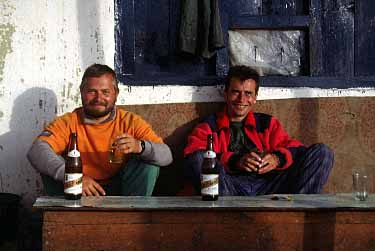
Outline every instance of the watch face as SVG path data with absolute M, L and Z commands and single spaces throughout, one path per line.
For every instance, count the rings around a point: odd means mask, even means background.
M 141 154 L 145 149 L 145 143 L 142 139 L 141 142 L 141 149 L 142 147 Z

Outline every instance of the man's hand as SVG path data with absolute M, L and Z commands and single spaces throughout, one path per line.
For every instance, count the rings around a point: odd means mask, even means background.
M 136 139 L 131 135 L 126 133 L 117 137 L 116 141 L 117 145 L 117 149 L 125 154 L 134 153 L 139 153 L 142 151 L 141 142 L 141 141 Z
M 83 196 L 105 196 L 105 192 L 104 190 L 99 183 L 98 183 L 92 178 L 88 176 L 84 175 L 83 178 Z
M 249 152 L 251 153 L 244 154 L 240 159 L 237 164 L 238 168 L 241 170 L 249 172 L 256 172 L 260 174 L 263 174 L 271 171 L 276 168 L 279 164 L 279 160 L 277 156 L 273 154 L 267 153 L 262 159 L 260 155 L 255 152 Z
M 274 154 L 270 153 L 265 155 L 261 162 L 262 162 L 258 172 L 259 174 L 263 174 L 271 171 L 277 168 L 280 162 L 279 163 L 279 158 Z
M 238 169 L 243 171 L 252 172 L 258 172 L 258 170 L 260 166 L 262 163 L 262 159 L 258 154 L 254 152 L 249 152 L 251 153 L 244 154 L 240 159 L 237 164 Z

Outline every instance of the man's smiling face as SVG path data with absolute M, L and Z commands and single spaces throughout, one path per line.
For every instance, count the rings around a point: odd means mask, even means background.
M 228 114 L 230 121 L 242 121 L 247 115 L 252 110 L 257 98 L 256 87 L 257 85 L 254 79 L 249 79 L 242 81 L 236 78 L 232 78 L 229 85 L 228 90 L 224 92 L 224 97 L 226 102 Z

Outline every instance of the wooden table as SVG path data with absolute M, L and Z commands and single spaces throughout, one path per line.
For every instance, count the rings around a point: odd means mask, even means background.
M 33 207 L 43 211 L 43 250 L 165 250 L 257 250 L 261 251 L 276 250 L 339 250 L 348 251 L 375 250 L 375 195 L 371 195 L 366 202 L 355 201 L 350 194 L 325 195 L 272 195 L 252 197 L 221 197 L 217 202 L 204 202 L 198 197 L 86 197 L 75 203 L 58 197 L 39 197 Z

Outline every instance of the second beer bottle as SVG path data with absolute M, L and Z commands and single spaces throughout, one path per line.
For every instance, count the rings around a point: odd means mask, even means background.
M 216 165 L 216 154 L 213 149 L 213 137 L 210 133 L 207 137 L 207 143 L 206 150 L 204 153 L 204 158 L 201 170 L 201 190 L 202 200 L 207 201 L 213 201 L 218 200 L 219 194 L 219 171 Z
M 82 176 L 83 178 L 82 169 L 82 164 L 80 156 L 80 153 L 78 149 L 77 134 L 75 133 L 71 133 L 70 138 L 68 150 L 66 158 L 65 168 L 64 183 L 64 195 L 65 199 L 72 200 L 77 200 L 81 198 L 82 194 Z

